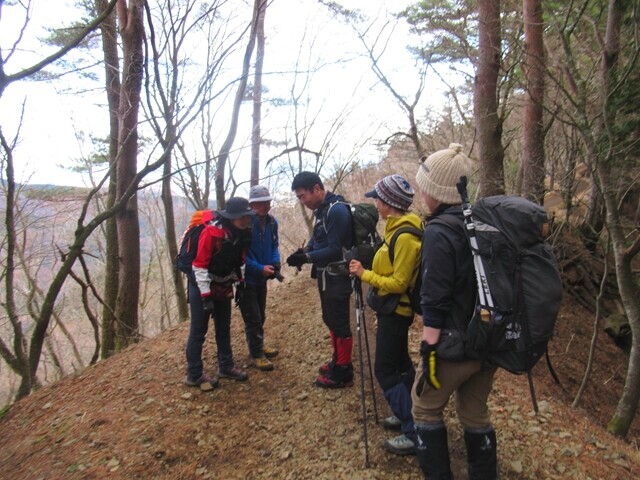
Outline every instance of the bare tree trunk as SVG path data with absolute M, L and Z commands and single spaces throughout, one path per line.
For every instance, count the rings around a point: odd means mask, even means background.
M 236 93 L 234 101 L 231 121 L 229 131 L 226 139 L 221 148 L 217 161 L 215 180 L 217 208 L 223 209 L 225 205 L 225 170 L 231 148 L 233 144 L 237 132 L 239 112 L 241 104 L 245 94 L 251 59 L 256 40 L 256 36 L 257 20 L 263 0 L 254 0 L 254 6 L 249 41 L 245 51 L 242 74 L 240 80 Z
M 171 265 L 172 278 L 177 301 L 178 313 L 180 321 L 185 321 L 189 319 L 189 313 L 186 292 L 181 273 L 177 268 L 175 264 L 175 260 L 178 254 L 178 247 L 176 237 L 176 228 L 171 185 L 172 160 L 173 156 L 170 152 L 167 156 L 167 160 L 163 168 L 163 175 L 161 199 L 163 204 L 166 224 L 165 233 Z M 167 138 L 171 144 L 174 144 L 176 137 L 175 124 L 171 121 L 168 126 Z
M 479 184 L 481 196 L 504 194 L 504 169 L 503 165 L 504 151 L 502 143 L 502 121 L 498 114 L 498 79 L 501 62 L 501 42 L 500 19 L 501 4 L 500 0 L 478 0 L 479 24 L 479 49 L 474 92 L 474 109 L 476 129 L 478 144 L 478 156 L 480 163 L 480 179 Z
M 103 53 L 105 64 L 105 76 L 106 90 L 109 112 L 109 172 L 110 170 L 107 203 L 107 209 L 112 208 L 116 200 L 117 171 L 116 166 L 118 147 L 118 109 L 121 85 L 120 80 L 120 68 L 118 54 L 116 23 L 116 16 L 112 12 L 101 25 L 101 33 Z M 113 217 L 106 221 L 106 244 L 105 277 L 103 299 L 101 357 L 105 359 L 115 351 L 115 328 L 116 320 L 115 315 L 118 290 L 118 242 L 116 221 Z M 107 0 L 96 0 L 96 12 L 102 12 L 107 6 Z
M 252 141 L 250 185 L 257 185 L 260 181 L 260 156 L 261 134 L 261 117 L 262 95 L 262 79 L 265 45 L 265 34 L 264 25 L 267 6 L 266 0 L 263 0 L 260 6 L 260 10 L 257 18 L 256 33 L 257 45 L 254 77 L 253 94 L 253 118 Z
M 6 140 L 4 136 L 0 130 L 0 139 L 5 155 L 5 187 L 6 191 L 5 198 L 6 203 L 5 214 L 6 244 L 6 269 L 4 274 L 5 297 L 4 302 L 7 315 L 13 329 L 13 355 L 7 345 L 2 344 L 0 351 L 3 358 L 12 369 L 20 375 L 21 380 L 16 397 L 18 399 L 28 395 L 35 383 L 35 372 L 31 373 L 26 352 L 26 342 L 17 310 L 15 300 L 15 266 L 16 244 L 15 215 L 16 189 L 13 159 L 13 148 Z
M 138 134 L 137 129 L 144 61 L 143 44 L 144 29 L 143 22 L 143 12 L 144 0 L 120 0 L 117 5 L 119 28 L 123 46 L 123 77 L 119 108 L 119 151 L 117 161 L 117 199 L 123 198 L 128 188 L 134 181 L 137 171 Z M 119 283 L 116 310 L 117 323 L 115 349 L 119 351 L 131 343 L 139 340 L 138 305 L 140 282 L 140 233 L 138 217 L 137 194 L 134 193 L 128 200 L 125 208 L 116 217 L 118 235 L 119 255 Z
M 632 342 L 625 385 L 615 412 L 608 425 L 608 431 L 617 436 L 626 437 L 635 416 L 640 399 L 640 290 L 635 281 L 631 263 L 640 250 L 640 237 L 628 248 L 623 228 L 620 220 L 619 207 L 617 200 L 617 182 L 612 179 L 611 172 L 613 159 L 611 142 L 615 139 L 611 137 L 616 115 L 616 106 L 608 98 L 618 81 L 618 59 L 620 51 L 620 28 L 625 11 L 631 3 L 623 0 L 610 0 L 609 4 L 604 49 L 602 57 L 602 81 L 603 87 L 601 94 L 604 102 L 604 129 L 610 137 L 608 156 L 597 163 L 597 172 L 603 191 L 603 197 L 606 209 L 606 222 L 613 246 L 617 282 L 620 294 L 632 333 Z
M 543 12 L 541 0 L 524 0 L 525 61 L 527 90 L 524 115 L 522 168 L 523 172 L 523 192 L 525 197 L 542 205 L 544 196 L 545 162 L 545 133 L 543 121 L 543 105 L 545 90 L 545 63 L 543 37 Z

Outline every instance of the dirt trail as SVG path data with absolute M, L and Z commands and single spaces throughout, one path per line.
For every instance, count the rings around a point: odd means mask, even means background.
M 386 453 L 379 445 L 390 434 L 374 423 L 371 391 L 367 390 L 370 469 L 364 467 L 364 447 L 359 383 L 353 388 L 330 392 L 312 386 L 316 370 L 329 353 L 329 339 L 321 320 L 315 283 L 304 274 L 294 277 L 290 271 L 288 281 L 270 290 L 266 341 L 281 349 L 274 372 L 250 371 L 249 382 L 224 381 L 212 394 L 183 386 L 184 347 L 189 325 L 181 324 L 79 374 L 42 389 L 14 406 L 0 424 L 0 477 L 10 479 L 132 479 L 137 478 L 200 479 L 421 479 L 415 457 L 399 457 Z M 640 457 L 635 444 L 615 440 L 596 424 L 607 418 L 616 402 L 621 379 L 620 371 L 611 375 L 611 368 L 595 369 L 593 387 L 586 395 L 592 410 L 572 410 L 566 406 L 572 398 L 552 383 L 544 365 L 538 365 L 535 377 L 541 416 L 533 416 L 526 379 L 500 372 L 491 400 L 494 423 L 498 433 L 501 479 L 597 479 L 601 478 L 634 479 L 640 477 Z M 569 391 L 580 380 L 578 371 L 584 363 L 589 331 L 579 332 L 573 325 L 582 324 L 584 313 L 572 305 L 563 308 L 563 326 L 554 345 L 554 364 Z M 466 478 L 465 452 L 457 419 L 447 419 L 455 478 Z M 243 362 L 247 351 L 238 310 L 234 309 L 232 328 L 235 361 Z M 619 361 L 615 347 L 600 349 L 601 363 Z M 215 349 L 211 331 L 205 346 L 205 365 L 211 366 Z M 414 359 L 418 357 L 419 327 L 417 320 L 411 333 Z M 374 347 L 374 317 L 367 309 L 369 344 Z M 389 413 L 381 393 L 376 393 L 379 419 Z

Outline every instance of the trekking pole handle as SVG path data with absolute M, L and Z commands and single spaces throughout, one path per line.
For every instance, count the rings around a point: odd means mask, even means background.
M 471 206 L 467 190 L 468 180 L 466 176 L 461 176 L 459 182 L 455 184 L 460 196 L 462 204 L 462 209 L 465 220 L 465 225 L 471 236 L 475 236 L 475 226 L 471 214 Z M 472 242 L 472 247 L 475 247 Z
M 492 296 L 489 288 L 485 271 L 479 252 L 475 229 L 475 224 L 472 215 L 471 206 L 467 190 L 468 180 L 466 176 L 461 176 L 459 182 L 455 185 L 461 198 L 464 221 L 470 246 L 472 250 L 474 267 L 479 298 L 482 306 L 492 308 L 494 305 Z M 490 310 L 483 308 L 481 314 L 482 321 L 487 321 L 490 316 Z
M 469 199 L 467 188 L 468 180 L 466 176 L 461 176 L 459 182 L 455 184 L 461 198 L 464 209 L 469 208 L 470 204 Z

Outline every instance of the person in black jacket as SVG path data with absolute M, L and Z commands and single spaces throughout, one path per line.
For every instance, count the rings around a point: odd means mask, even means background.
M 315 222 L 312 237 L 304 248 L 299 249 L 288 257 L 286 261 L 289 266 L 300 267 L 306 263 L 312 263 L 311 277 L 317 279 L 323 320 L 329 330 L 333 353 L 331 359 L 319 368 L 319 375 L 314 382 L 317 386 L 323 388 L 341 388 L 353 385 L 352 344 L 352 334 L 350 326 L 350 312 L 351 280 L 348 273 L 333 275 L 325 268 L 331 263 L 343 260 L 343 248 L 349 248 L 352 242 L 351 214 L 342 197 L 324 189 L 324 184 L 317 173 L 304 171 L 296 175 L 292 183 L 292 189 L 301 203 L 314 212 Z
M 423 330 L 420 351 L 422 359 L 416 373 L 416 378 L 412 392 L 413 407 L 412 411 L 417 435 L 417 458 L 425 479 L 452 479 L 449 458 L 447 433 L 443 412 L 451 397 L 455 392 L 455 406 L 458 417 L 464 428 L 464 437 L 467 453 L 469 480 L 488 480 L 497 478 L 496 434 L 491 424 L 487 403 L 492 387 L 496 368 L 484 365 L 482 361 L 466 357 L 464 348 L 453 350 L 444 348 L 446 344 L 442 340 L 453 334 L 459 334 L 467 324 L 474 311 L 476 292 L 475 274 L 472 255 L 464 229 L 460 198 L 456 185 L 463 175 L 469 177 L 471 173 L 471 162 L 462 152 L 462 145 L 452 143 L 448 148 L 434 153 L 422 161 L 416 176 L 417 185 L 430 212 L 423 237 L 421 272 L 422 276 L 421 299 Z

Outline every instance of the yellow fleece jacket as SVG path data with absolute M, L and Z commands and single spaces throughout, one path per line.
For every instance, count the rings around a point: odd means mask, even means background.
M 388 246 L 395 231 L 401 227 L 410 226 L 423 230 L 422 220 L 415 213 L 408 213 L 399 217 L 391 215 L 387 218 L 384 235 L 384 243 L 377 251 L 373 260 L 372 270 L 365 270 L 361 278 L 362 281 L 378 289 L 378 295 L 395 294 L 402 294 L 399 304 L 395 311 L 398 315 L 413 316 L 408 297 L 407 290 L 415 284 L 421 258 L 421 239 L 410 233 L 401 234 L 397 239 L 394 249 L 394 263 L 391 265 Z

